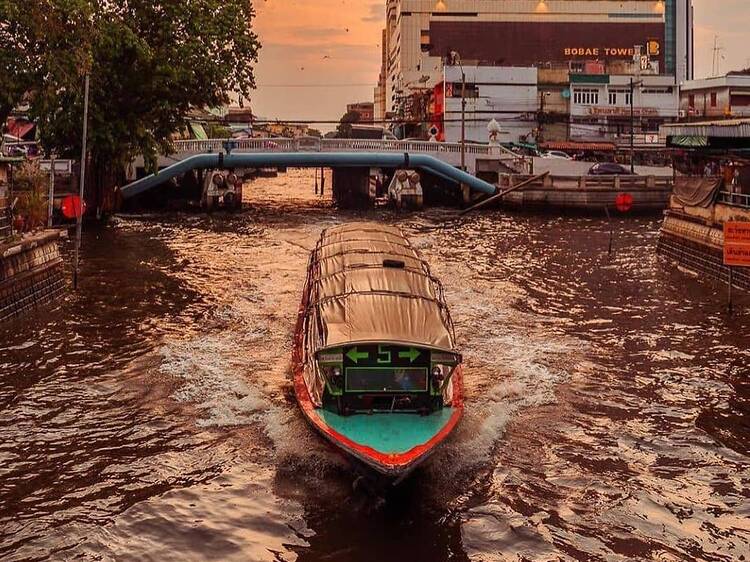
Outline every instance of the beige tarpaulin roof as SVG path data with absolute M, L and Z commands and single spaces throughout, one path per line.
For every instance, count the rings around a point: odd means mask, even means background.
M 314 321 L 313 351 L 347 344 L 384 342 L 408 344 L 454 352 L 454 342 L 452 326 L 439 282 L 432 277 L 428 266 L 397 228 L 368 223 L 350 223 L 324 232 L 311 258 L 308 286 L 310 293 L 309 309 Z

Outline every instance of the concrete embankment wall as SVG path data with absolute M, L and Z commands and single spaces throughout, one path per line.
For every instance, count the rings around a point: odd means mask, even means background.
M 22 315 L 50 302 L 63 293 L 66 287 L 63 270 L 63 263 L 57 242 L 61 236 L 60 231 L 47 231 L 23 238 L 19 241 L 7 241 L 0 245 L 0 323 Z
M 729 268 L 723 264 L 723 223 L 727 221 L 750 221 L 750 210 L 718 203 L 709 208 L 680 206 L 673 200 L 662 227 L 658 244 L 658 252 L 676 264 L 703 277 L 728 284 L 729 276 Z M 732 274 L 733 286 L 750 292 L 750 268 L 734 267 Z
M 604 206 L 614 209 L 618 193 L 629 193 L 633 198 L 632 212 L 654 212 L 663 211 L 667 206 L 672 189 L 672 178 L 652 176 L 555 176 L 549 175 L 503 197 L 503 205 L 520 208 L 553 209 L 566 209 L 591 212 L 603 212 Z M 504 190 L 529 179 L 530 176 L 503 175 L 500 179 L 500 188 Z

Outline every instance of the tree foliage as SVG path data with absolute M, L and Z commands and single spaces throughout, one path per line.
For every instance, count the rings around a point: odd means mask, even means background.
M 360 116 L 358 112 L 352 111 L 347 111 L 342 117 L 337 128 L 337 136 L 340 138 L 351 138 L 352 130 L 351 124 L 360 122 Z
M 253 68 L 260 46 L 250 24 L 255 15 L 251 0 L 0 0 L 0 118 L 3 122 L 9 111 L 25 94 L 29 98 L 31 115 L 38 123 L 43 145 L 61 155 L 75 156 L 80 150 L 83 97 L 83 75 L 88 72 L 91 79 L 89 141 L 91 158 L 95 166 L 115 166 L 124 164 L 140 153 L 153 163 L 159 150 L 169 151 L 171 134 L 186 124 L 185 117 L 190 108 L 214 107 L 229 102 L 228 94 L 234 90 L 247 97 L 255 86 Z

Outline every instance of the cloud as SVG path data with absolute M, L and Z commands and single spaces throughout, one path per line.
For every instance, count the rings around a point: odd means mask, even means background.
M 384 25 L 385 19 L 385 2 L 380 2 L 368 5 L 368 14 L 360 19 L 364 22 L 383 23 Z

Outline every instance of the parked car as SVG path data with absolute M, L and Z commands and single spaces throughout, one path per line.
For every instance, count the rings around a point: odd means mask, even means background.
M 572 160 L 571 156 L 566 153 L 562 151 L 551 150 L 542 153 L 543 158 L 555 159 Z
M 617 163 L 611 162 L 601 162 L 593 165 L 588 171 L 588 175 L 633 175 L 629 169 Z

